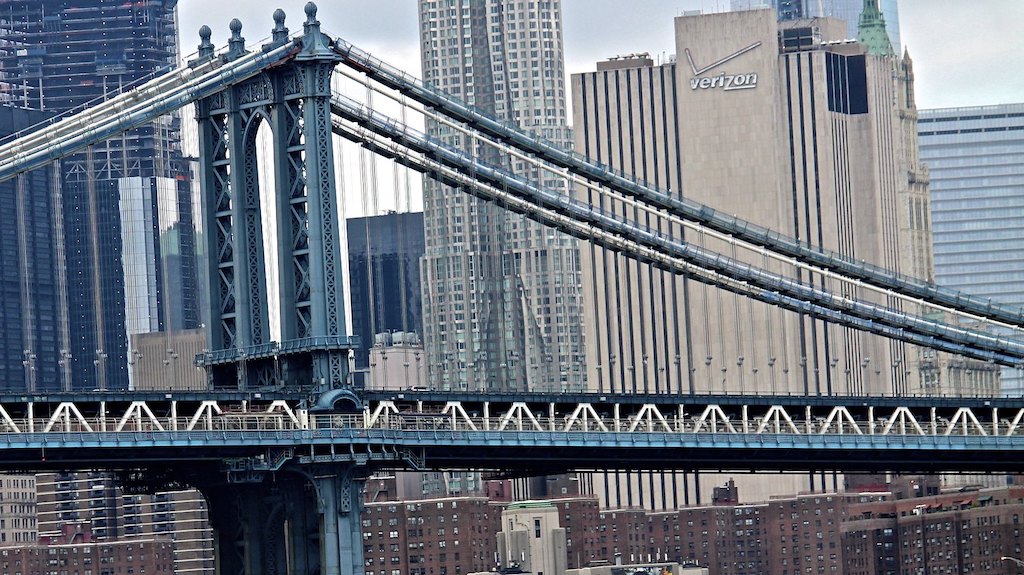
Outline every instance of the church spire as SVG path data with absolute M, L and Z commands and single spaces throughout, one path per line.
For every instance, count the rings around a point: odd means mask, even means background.
M 858 41 L 867 47 L 869 54 L 890 56 L 895 54 L 887 32 L 883 15 L 879 7 L 878 0 L 864 0 L 864 7 L 859 19 L 858 28 Z

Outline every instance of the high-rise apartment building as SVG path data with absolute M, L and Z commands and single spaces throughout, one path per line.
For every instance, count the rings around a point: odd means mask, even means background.
M 472 197 L 462 191 L 430 182 L 424 186 L 424 226 L 426 242 L 422 271 L 425 345 L 431 385 L 442 390 L 557 390 L 582 388 L 585 377 L 581 319 L 578 249 L 576 240 Z M 566 122 L 561 5 L 560 0 L 420 0 L 419 5 L 421 51 L 424 81 L 498 118 L 567 148 L 571 140 Z M 482 158 L 556 187 L 565 184 L 527 164 L 481 149 Z M 467 147 L 472 143 L 452 126 L 428 120 L 427 133 L 451 145 Z
M 843 22 L 829 19 L 778 21 L 769 10 L 683 16 L 675 20 L 678 61 L 655 67 L 649 59 L 620 59 L 598 64 L 598 72 L 573 75 L 572 82 L 576 151 L 634 175 L 659 188 L 814 245 L 914 277 L 932 280 L 932 267 L 927 182 L 918 160 L 912 66 L 876 38 L 881 23 L 876 11 L 863 20 L 875 28 L 860 31 L 865 43 L 847 40 Z M 588 245 L 581 250 L 583 273 L 589 381 L 593 389 L 614 391 L 842 394 L 990 393 L 997 384 L 997 370 L 980 362 L 957 362 L 943 355 L 786 311 L 632 262 L 620 255 Z M 806 283 L 861 298 L 870 294 L 743 249 L 710 234 L 696 232 L 605 200 L 605 208 L 691 243 Z M 665 491 L 665 484 L 678 485 L 676 478 L 648 479 L 625 473 L 617 483 L 603 491 L 611 506 L 644 503 L 649 506 L 665 498 L 644 496 L 643 491 Z M 835 487 L 836 478 L 787 476 L 754 486 L 739 478 L 749 496 Z M 714 476 L 700 476 L 705 488 Z
M 843 20 L 847 26 L 846 38 L 853 39 L 858 37 L 859 20 L 864 8 L 864 0 L 731 0 L 730 9 L 734 11 L 767 8 L 775 9 L 780 20 L 827 17 Z M 901 52 L 901 40 L 899 27 L 898 0 L 879 0 L 878 5 L 884 18 L 886 33 L 895 52 Z
M 197 490 L 177 490 L 144 495 L 127 493 L 109 472 L 63 472 L 38 475 L 35 480 L 36 509 L 38 513 L 38 534 L 59 533 L 75 525 L 88 524 L 92 540 L 109 543 L 153 540 L 158 538 L 170 541 L 176 572 L 210 575 L 214 572 L 213 537 L 203 496 Z
M 1024 103 L 1001 105 L 922 110 L 918 119 L 921 157 L 928 167 L 930 176 L 930 200 L 935 260 L 935 280 L 937 284 L 993 299 L 1001 303 L 1024 306 Z M 1013 396 L 1024 395 L 1024 379 L 1020 370 L 1005 368 L 1002 373 L 1002 393 Z
M 34 544 L 38 539 L 36 505 L 36 477 L 31 475 L 0 474 L 0 547 L 17 545 L 22 546 Z
M 70 342 L 63 359 L 68 365 L 74 389 L 129 387 L 129 335 L 199 327 L 196 287 L 189 166 L 180 151 L 179 119 L 169 115 L 149 125 L 94 146 L 62 162 L 63 219 L 68 298 L 71 303 L 69 323 Z M 0 66 L 3 100 L 13 104 L 64 114 L 112 96 L 145 79 L 174 67 L 178 60 L 175 1 L 149 0 L 126 2 L 119 0 L 10 0 L 0 3 Z
M 63 250 L 60 240 L 63 234 L 61 199 L 56 168 L 49 167 L 29 172 L 0 184 L 0 213 L 8 214 L 0 228 L 0 329 L 0 381 L 5 391 L 59 391 L 67 381 L 66 363 L 69 351 L 68 312 Z M 0 108 L 0 136 L 10 135 L 50 118 L 48 113 L 3 104 Z

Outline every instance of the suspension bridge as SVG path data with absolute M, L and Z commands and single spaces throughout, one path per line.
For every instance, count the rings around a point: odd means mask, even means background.
M 892 398 L 863 395 L 721 395 L 692 393 L 632 393 L 596 385 L 594 393 L 501 393 L 368 391 L 349 387 L 349 356 L 356 343 L 345 327 L 345 293 L 334 158 L 335 135 L 430 178 L 634 261 L 797 314 L 988 365 L 1022 368 L 1024 312 L 866 264 L 766 229 L 637 180 L 502 123 L 320 30 L 314 5 L 308 4 L 302 31 L 291 35 L 279 10 L 269 43 L 247 50 L 236 20 L 227 49 L 217 53 L 204 26 L 197 57 L 186 65 L 95 106 L 0 145 L 0 181 L 12 179 L 182 108 L 195 105 L 210 299 L 209 351 L 196 359 L 209 373 L 210 392 L 0 396 L 0 465 L 11 470 L 98 468 L 142 471 L 149 480 L 190 484 L 203 491 L 209 502 L 220 573 L 363 573 L 359 493 L 366 474 L 375 469 L 476 469 L 481 466 L 519 473 L 618 469 L 872 471 L 1022 471 L 1024 405 L 1014 399 L 951 397 Z M 494 154 L 456 148 L 335 89 L 331 79 L 339 72 L 469 136 L 483 149 L 527 162 L 565 183 L 556 189 L 490 161 Z M 271 127 L 276 245 L 266 246 L 255 141 L 261 124 Z M 814 282 L 686 241 L 683 230 L 697 230 L 774 262 L 829 278 L 830 282 Z M 267 251 L 277 256 L 276 293 L 280 335 L 271 333 Z M 639 207 L 672 226 L 657 226 L 606 207 L 619 204 Z M 580 186 L 603 198 L 584 200 L 570 192 Z

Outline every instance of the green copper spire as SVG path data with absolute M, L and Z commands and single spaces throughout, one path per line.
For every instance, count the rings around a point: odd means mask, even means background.
M 869 53 L 875 55 L 892 56 L 894 52 L 886 30 L 884 18 L 880 10 L 877 0 L 864 0 L 864 7 L 859 19 L 858 28 L 858 41 L 867 47 Z

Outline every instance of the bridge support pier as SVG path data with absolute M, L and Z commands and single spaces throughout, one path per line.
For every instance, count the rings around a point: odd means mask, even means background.
M 365 476 L 361 467 L 342 462 L 293 467 L 263 474 L 255 472 L 233 482 L 216 481 L 199 487 L 206 497 L 213 529 L 217 575 L 364 575 L 360 514 Z

